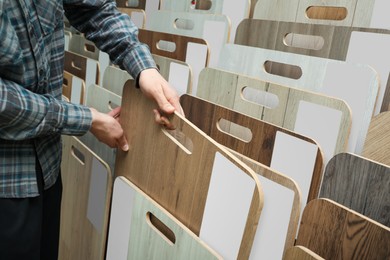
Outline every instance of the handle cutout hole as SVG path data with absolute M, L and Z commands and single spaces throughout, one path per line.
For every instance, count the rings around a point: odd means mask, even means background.
M 161 40 L 156 43 L 156 46 L 159 51 L 160 50 L 174 53 L 176 49 L 176 44 L 173 42 L 166 41 L 162 40 Z
M 91 52 L 94 53 L 95 51 L 95 46 L 91 44 L 85 44 L 84 47 L 85 51 Z
M 83 153 L 73 146 L 71 148 L 71 152 L 72 156 L 76 158 L 78 162 L 82 165 L 85 165 L 85 157 Z
M 277 95 L 265 91 L 259 90 L 249 87 L 244 87 L 242 90 L 241 95 L 242 99 L 251 103 L 255 103 L 255 104 L 271 109 L 275 109 L 279 104 L 279 99 Z
M 170 130 L 163 128 L 161 128 L 164 134 L 169 138 L 185 152 L 186 154 L 191 155 L 193 150 L 193 143 L 191 139 L 187 137 L 184 133 L 176 129 L 174 130 Z
M 67 78 L 64 77 L 63 80 L 63 85 L 67 87 L 69 86 L 69 82 Z
M 248 143 L 252 140 L 253 135 L 251 130 L 248 128 L 237 124 L 225 119 L 222 118 L 217 121 L 217 129 L 225 134 L 237 139 L 243 142 Z
M 174 20 L 174 28 L 178 29 L 187 30 L 193 30 L 195 25 L 193 20 L 178 18 Z
M 149 225 L 158 233 L 163 237 L 163 239 L 167 241 L 170 245 L 174 245 L 176 241 L 175 233 L 160 220 L 154 215 L 150 212 L 147 212 L 146 214 L 146 218 Z
M 311 6 L 306 9 L 306 14 L 309 19 L 324 20 L 330 20 L 341 21 L 345 19 L 347 15 L 348 11 L 345 7 L 341 7 L 321 6 Z
M 297 79 L 301 78 L 302 74 L 302 70 L 299 66 L 282 63 L 270 61 L 269 60 L 264 63 L 264 68 L 267 73 L 275 75 L 293 79 Z
M 81 71 L 82 69 L 81 70 L 81 65 L 77 63 L 79 62 L 76 61 L 72 61 L 71 64 L 71 66 L 77 70 Z
M 114 102 L 110 100 L 108 103 L 108 106 L 109 110 L 112 110 L 120 106 Z
M 201 0 L 195 1 L 197 0 L 192 0 L 191 2 L 193 7 L 193 3 L 195 2 L 195 9 L 198 10 L 210 10 L 212 6 L 212 1 L 208 0 Z
M 126 7 L 133 8 L 139 7 L 140 3 L 139 4 L 139 0 L 127 0 L 126 3 Z
M 300 48 L 314 50 L 320 50 L 323 48 L 324 44 L 324 38 L 320 36 L 308 35 L 292 33 L 287 33 L 289 34 L 286 34 L 283 40 L 284 45 L 290 47 Z

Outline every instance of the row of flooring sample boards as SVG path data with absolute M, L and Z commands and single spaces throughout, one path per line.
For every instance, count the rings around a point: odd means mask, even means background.
M 129 153 L 120 153 L 117 158 L 115 172 L 115 176 L 125 176 L 126 180 L 121 179 L 122 185 L 134 190 L 133 183 L 148 195 L 142 198 L 150 203 L 149 196 L 177 219 L 176 225 L 186 234 L 189 250 L 196 250 L 187 257 L 203 254 L 215 258 L 222 257 L 228 259 L 253 257 L 259 248 L 269 242 L 268 247 L 272 246 L 271 239 L 275 239 L 275 234 L 269 234 L 262 240 L 258 238 L 264 231 L 258 223 L 267 212 L 265 209 L 275 205 L 271 202 L 266 202 L 268 191 L 263 190 L 265 181 L 259 181 L 257 173 L 262 174 L 277 183 L 277 179 L 287 187 L 286 177 L 261 164 L 244 164 L 231 153 L 195 127 L 187 120 L 177 115 L 173 119 L 179 131 L 172 134 L 154 124 L 152 116 L 148 113 L 155 105 L 144 98 L 140 92 L 131 85 L 125 88 L 122 105 L 124 118 L 133 118 L 122 123 L 132 145 Z M 170 243 L 179 245 L 181 242 L 172 239 L 172 235 L 155 235 L 155 226 L 161 226 L 151 219 L 157 217 L 173 230 L 178 230 L 165 219 L 173 219 L 166 211 L 163 215 L 149 208 L 138 218 L 124 218 L 125 206 L 115 207 L 115 195 L 124 203 L 129 203 L 131 199 L 125 199 L 127 195 L 119 196 L 114 191 L 111 215 L 111 220 L 122 219 L 110 223 L 107 253 L 111 254 L 120 253 L 125 257 L 127 251 L 143 256 L 149 253 L 152 260 L 164 258 L 163 248 Z M 67 213 L 79 214 L 71 225 L 78 221 L 86 221 L 73 231 L 88 236 L 92 233 L 81 231 L 91 227 L 90 223 L 100 231 L 100 241 L 100 245 L 105 241 L 105 231 L 108 225 L 108 212 L 107 199 L 109 200 L 113 176 L 102 163 L 97 167 L 96 157 L 92 162 L 87 160 L 86 152 L 75 138 L 70 138 L 68 149 L 64 149 L 64 157 L 75 159 L 94 169 L 89 181 L 95 185 L 85 182 L 84 195 L 75 203 L 80 206 L 81 198 L 84 198 L 84 208 L 88 209 L 86 213 L 68 209 Z M 298 232 L 297 241 L 307 241 L 323 249 L 312 250 L 327 258 L 341 253 L 329 244 L 325 246 L 323 241 L 316 242 L 309 236 L 319 237 L 317 232 L 324 232 L 322 237 L 329 243 L 337 239 L 328 239 L 331 234 L 318 230 L 318 223 L 312 225 L 313 215 L 319 211 L 334 212 L 331 219 L 333 225 L 335 213 L 346 228 L 342 231 L 355 230 L 355 226 L 350 223 L 350 219 L 357 218 L 364 228 L 362 232 L 366 231 L 381 243 L 388 243 L 389 229 L 330 201 L 314 199 L 306 206 Z M 134 251 L 130 249 L 137 240 L 131 239 L 125 240 L 123 236 L 132 237 L 131 233 L 126 233 L 129 220 L 142 222 L 136 227 L 146 226 L 142 233 L 149 238 L 153 237 L 159 245 L 155 252 L 150 245 L 146 251 Z M 387 250 L 385 246 L 379 250 L 369 242 L 343 251 L 346 257 L 362 250 L 369 255 L 372 249 L 378 257 Z M 101 207 L 96 207 L 90 196 L 98 186 L 106 196 L 100 196 Z M 93 247 L 85 245 L 82 241 L 95 241 L 89 238 L 79 241 L 73 238 L 73 247 L 85 252 L 87 248 L 93 250 Z M 316 219 L 326 223 L 326 214 L 320 214 Z M 94 248 L 101 253 L 95 259 L 105 257 L 100 247 Z M 300 205 L 294 204 L 291 214 L 296 216 L 296 209 Z M 345 243 L 362 239 L 357 235 Z M 267 247 L 263 248 L 258 255 L 266 255 Z M 128 259 L 137 259 L 136 255 L 127 255 Z M 222 162 L 222 169 L 215 165 L 217 161 Z M 296 244 L 307 247 L 306 242 L 301 242 Z M 77 165 L 74 161 L 63 165 Z M 134 206 L 132 217 L 138 212 Z M 84 151 L 83 157 L 76 151 Z M 171 251 L 165 259 L 171 259 Z M 174 238 L 179 239 L 181 235 L 175 234 Z M 336 235 L 343 237 L 344 233 L 340 232 Z M 129 204 L 127 210 L 131 211 L 132 206 Z M 268 253 L 275 254 L 269 247 Z M 316 230 L 308 231 L 314 225 Z M 291 237 L 295 238 L 296 228 Z M 290 181 L 290 189 L 295 185 Z M 64 203 L 71 201 L 64 198 Z M 283 251 L 276 252 L 283 256 Z M 299 194 L 296 191 L 295 201 Z M 68 172 L 64 167 L 64 175 Z M 76 255 L 78 250 L 72 250 Z M 117 241 L 116 236 L 122 237 Z M 229 241 L 231 246 L 226 246 Z

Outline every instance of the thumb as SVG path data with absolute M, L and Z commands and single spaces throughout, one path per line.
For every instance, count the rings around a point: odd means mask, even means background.
M 122 151 L 127 152 L 129 149 L 128 141 L 127 140 L 125 136 L 126 135 L 123 135 L 119 138 L 118 143 L 118 149 L 119 147 Z

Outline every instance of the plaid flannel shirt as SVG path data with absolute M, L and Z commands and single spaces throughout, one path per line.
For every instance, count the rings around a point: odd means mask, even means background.
M 147 46 L 139 42 L 137 36 L 138 31 L 128 16 L 117 12 L 115 0 L 0 0 L 0 197 L 16 198 L 38 196 L 35 167 L 37 157 L 44 174 L 45 190 L 53 185 L 58 176 L 61 162 L 61 135 L 83 135 L 91 128 L 91 112 L 87 107 L 61 101 L 63 73 L 64 43 L 64 28 L 63 19 L 64 11 L 73 26 L 82 32 L 102 50 L 109 54 L 112 62 L 127 70 L 135 79 L 144 68 L 156 67 Z

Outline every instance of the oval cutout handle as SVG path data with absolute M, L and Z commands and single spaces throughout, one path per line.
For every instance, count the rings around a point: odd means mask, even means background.
M 191 155 L 193 150 L 193 143 L 191 139 L 184 134 L 184 133 L 177 129 L 171 130 L 166 129 L 162 127 L 161 128 L 162 130 L 165 135 L 169 138 L 186 153 L 186 154 Z
M 79 63 L 78 65 L 78 62 L 74 60 L 71 61 L 71 66 L 75 69 L 81 71 L 82 69 L 80 65 Z
M 146 215 L 146 220 L 148 224 L 152 227 L 152 229 L 156 231 L 165 241 L 171 245 L 174 245 L 176 242 L 176 237 L 173 231 L 159 219 L 153 214 L 151 212 L 147 212 Z
M 73 145 L 71 148 L 71 153 L 74 158 L 76 158 L 76 159 L 81 165 L 85 165 L 85 157 L 83 153 L 75 147 Z
M 264 68 L 267 73 L 275 75 L 298 80 L 297 79 L 301 78 L 302 74 L 302 71 L 300 67 L 295 65 L 288 64 L 276 62 L 268 60 L 264 62 Z
M 241 90 L 241 98 L 245 101 L 256 104 L 257 105 L 265 107 L 269 109 L 274 109 L 278 107 L 279 103 L 279 99 L 277 95 L 265 91 L 259 90 L 249 87 L 243 87 Z
M 67 78 L 65 77 L 63 77 L 63 86 L 68 87 L 69 87 L 69 82 Z
M 108 105 L 108 109 L 111 110 L 112 110 L 120 106 L 121 105 L 119 105 L 114 102 L 110 100 L 109 99 Z
M 199 10 L 210 10 L 212 6 L 212 1 L 208 0 L 201 0 L 197 1 L 193 0 L 191 1 L 192 5 L 195 5 L 195 7 L 194 9 Z M 195 1 L 195 4 L 194 3 Z
M 194 21 L 188 19 L 178 18 L 174 20 L 174 28 L 177 29 L 188 30 L 192 30 L 194 29 L 195 25 Z
M 309 19 L 324 20 L 328 20 L 341 21 L 345 19 L 348 13 L 347 8 L 343 7 L 327 6 L 309 6 L 306 10 L 306 15 Z
M 94 53 L 96 51 L 96 47 L 94 45 L 87 43 L 85 43 L 84 46 L 84 50 L 88 52 Z
M 248 128 L 235 123 L 230 121 L 223 118 L 220 118 L 217 122 L 217 129 L 221 132 L 234 138 L 246 143 L 248 143 L 252 140 L 253 136 L 252 131 Z
M 156 48 L 159 50 L 173 53 L 174 52 L 176 51 L 176 43 L 168 41 L 162 40 L 158 40 L 160 41 L 156 42 Z
M 309 35 L 293 33 L 289 33 L 284 36 L 283 40 L 284 46 L 299 48 L 313 50 L 321 50 L 323 47 L 325 42 L 323 37 L 321 36 Z

